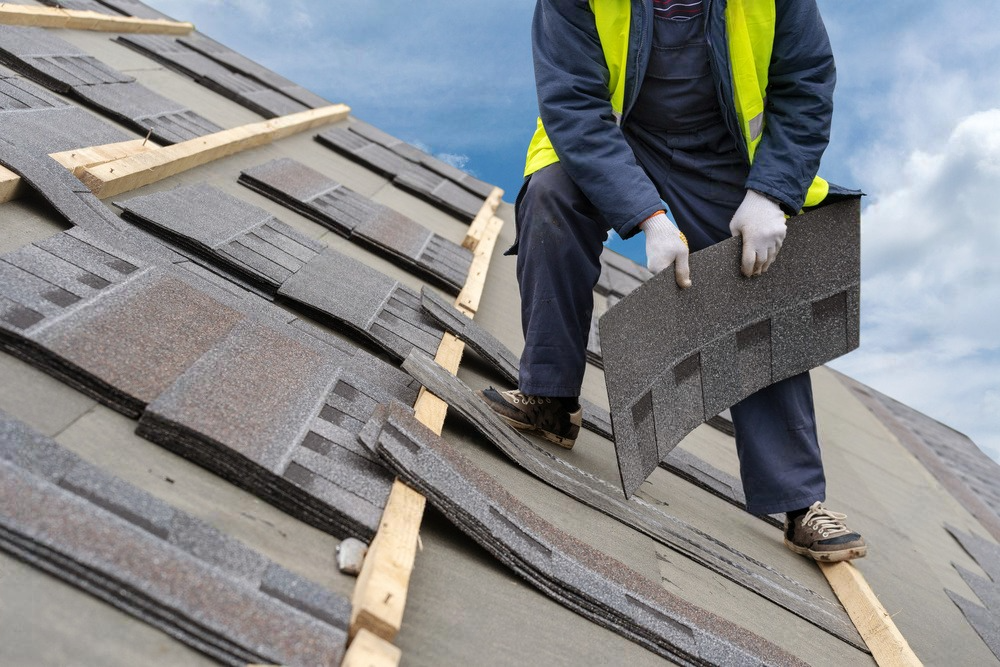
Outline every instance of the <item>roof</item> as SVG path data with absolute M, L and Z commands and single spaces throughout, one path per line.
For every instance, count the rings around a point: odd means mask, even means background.
M 514 241 L 513 207 L 483 182 L 410 146 L 316 95 L 198 33 L 183 36 L 47 27 L 3 27 L 0 38 L 0 159 L 9 169 L 0 210 L 0 515 L 0 652 L 5 664 L 174 664 L 339 661 L 347 639 L 353 593 L 371 581 L 339 572 L 335 552 L 345 538 L 389 539 L 383 511 L 400 476 L 427 498 L 398 634 L 389 632 L 406 665 L 732 663 L 871 664 L 886 646 L 850 621 L 860 587 L 836 593 L 821 568 L 783 548 L 775 519 L 743 512 L 738 462 L 724 416 L 693 429 L 627 500 L 621 491 L 599 340 L 592 341 L 584 388 L 588 426 L 571 452 L 520 436 L 494 422 L 470 392 L 488 384 L 510 386 L 522 344 L 513 260 L 499 253 Z M 995 663 L 994 590 L 998 484 L 996 465 L 963 436 L 821 365 L 812 374 L 831 502 L 870 541 L 870 555 L 855 566 L 917 658 L 930 665 Z M 645 270 L 609 250 L 596 296 L 598 314 L 651 279 Z M 67 8 L 165 19 L 140 3 L 100 1 L 66 4 Z M 416 419 L 426 415 L 421 384 L 450 404 L 440 434 Z

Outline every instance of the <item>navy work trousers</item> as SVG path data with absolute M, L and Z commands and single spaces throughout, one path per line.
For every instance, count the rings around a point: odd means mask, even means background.
M 516 253 L 525 345 L 520 364 L 519 389 L 526 394 L 549 396 L 579 396 L 586 365 L 586 349 L 593 309 L 593 291 L 601 271 L 599 258 L 610 227 L 557 162 L 531 175 L 520 191 L 516 204 L 517 241 L 507 254 Z M 767 514 L 803 508 L 825 498 L 825 480 L 816 430 L 811 384 L 807 372 L 767 387 L 731 407 L 742 479 L 749 512 Z M 737 154 L 720 144 L 721 152 L 704 150 L 723 137 L 691 132 L 664 140 L 663 135 L 645 135 L 641 129 L 631 128 L 625 133 L 638 159 L 657 187 L 694 252 L 731 236 L 727 226 L 745 193 L 746 168 Z

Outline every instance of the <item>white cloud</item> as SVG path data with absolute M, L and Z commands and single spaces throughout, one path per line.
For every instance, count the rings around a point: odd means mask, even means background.
M 938 152 L 913 151 L 903 164 L 896 164 L 895 183 L 876 195 L 862 213 L 862 348 L 833 364 L 842 371 L 967 434 L 994 457 L 1000 457 L 1000 335 L 1000 221 L 996 212 L 996 194 L 1000 178 L 1000 108 L 974 114 L 959 122 Z

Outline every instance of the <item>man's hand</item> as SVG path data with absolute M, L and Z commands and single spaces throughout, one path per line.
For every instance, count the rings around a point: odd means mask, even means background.
M 655 274 L 675 264 L 675 280 L 681 288 L 691 287 L 691 281 L 689 276 L 688 249 L 686 240 L 674 224 L 661 211 L 642 222 L 640 226 L 646 237 L 647 268 Z
M 747 190 L 744 200 L 735 213 L 729 226 L 731 233 L 742 237 L 742 254 L 741 269 L 743 274 L 748 277 L 763 274 L 774 261 L 786 235 L 786 227 L 785 216 L 778 204 L 765 196 L 753 190 Z

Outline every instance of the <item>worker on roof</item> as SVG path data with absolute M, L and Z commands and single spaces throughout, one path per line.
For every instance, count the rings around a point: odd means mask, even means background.
M 656 272 L 672 267 L 679 287 L 691 286 L 687 255 L 737 234 L 742 237 L 741 273 L 751 280 L 765 272 L 776 259 L 786 232 L 786 216 L 850 193 L 816 177 L 829 137 L 836 70 L 829 40 L 814 0 L 538 0 L 531 31 L 540 119 L 528 150 L 524 182 L 516 201 L 516 241 L 507 254 L 516 254 L 525 342 L 517 391 L 483 390 L 479 395 L 508 423 L 571 449 L 583 419 L 579 402 L 601 252 L 610 228 L 625 239 L 643 231 L 649 270 Z M 805 372 L 757 392 L 731 408 L 748 511 L 759 515 L 786 512 L 785 544 L 795 552 L 821 560 L 843 560 L 866 555 L 864 538 L 844 525 L 844 515 L 824 509 L 825 479 L 816 430 L 810 378 Z

